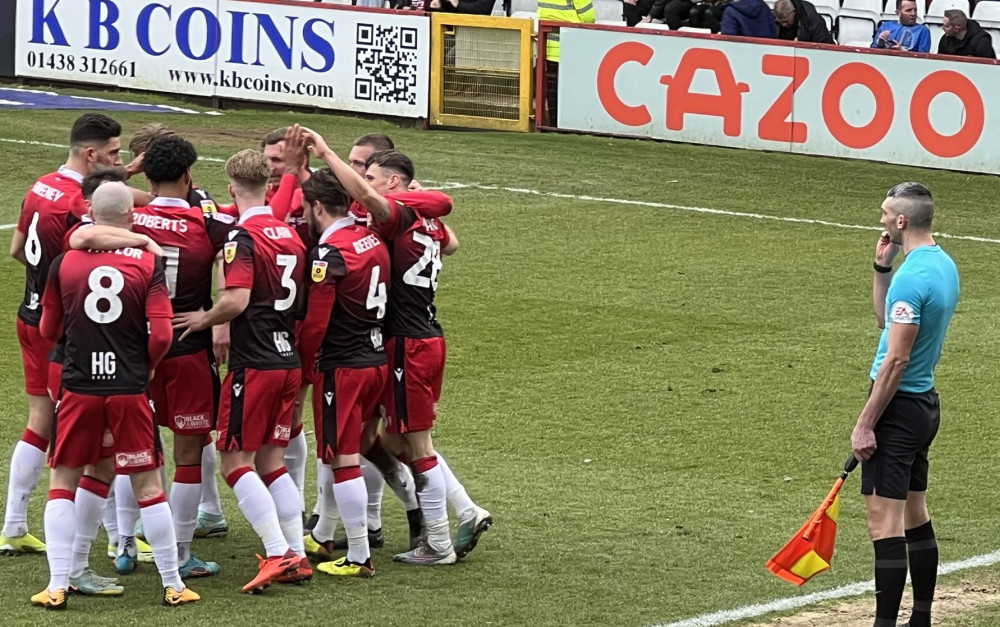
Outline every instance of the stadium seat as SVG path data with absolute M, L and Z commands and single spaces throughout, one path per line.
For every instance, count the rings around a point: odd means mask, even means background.
M 668 25 L 662 23 L 652 22 L 640 22 L 634 27 L 639 29 L 660 30 L 671 30 Z
M 930 52 L 933 53 L 937 53 L 939 42 L 944 35 L 943 29 L 941 25 L 935 23 L 927 22 L 926 24 L 930 32 L 931 39 Z
M 1000 25 L 1000 2 L 996 2 L 985 0 L 981 0 L 976 3 L 971 17 L 981 23 L 985 22 L 993 22 Z
M 992 39 L 994 49 L 997 53 L 998 58 L 1000 58 L 1000 29 L 994 28 L 990 28 L 988 31 Z
M 696 33 L 711 34 L 711 29 L 705 28 L 698 28 L 686 26 L 683 26 L 678 29 L 678 32 L 687 32 Z
M 877 23 L 881 20 L 876 12 L 860 9 L 842 8 L 839 12 L 837 19 L 837 40 L 839 44 L 847 46 L 869 47 L 874 39 Z
M 882 12 L 883 6 L 881 0 L 844 0 L 841 10 L 857 10 L 866 11 L 877 14 Z
M 958 9 L 964 12 L 967 17 L 970 13 L 968 0 L 932 0 L 927 10 L 926 15 L 943 17 L 945 10 Z
M 623 11 L 623 3 L 618 0 L 593 0 L 597 20 L 615 20 L 620 24 L 624 24 Z
M 520 12 L 529 12 L 534 14 L 537 13 L 538 8 L 538 4 L 537 0 L 512 0 L 511 8 L 512 14 Z
M 600 19 L 595 22 L 597 25 L 620 26 L 626 25 L 622 19 Z
M 818 13 L 823 17 L 828 29 L 832 31 L 836 21 L 836 18 L 839 12 L 840 6 L 839 0 L 817 0 L 813 3 Z

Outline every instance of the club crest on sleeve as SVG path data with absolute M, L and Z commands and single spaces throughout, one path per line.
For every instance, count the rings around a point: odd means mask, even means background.
M 898 301 L 892 304 L 890 315 L 890 321 L 895 323 L 910 324 L 914 323 L 916 318 L 915 309 L 912 305 L 904 301 Z
M 231 241 L 225 243 L 224 248 L 224 258 L 227 263 L 231 263 L 235 259 L 237 247 L 237 242 Z
M 320 282 L 324 280 L 326 276 L 328 264 L 327 262 L 319 260 L 314 260 L 312 267 L 312 280 L 315 282 Z

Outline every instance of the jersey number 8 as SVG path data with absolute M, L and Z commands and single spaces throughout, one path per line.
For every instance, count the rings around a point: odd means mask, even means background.
M 92 271 L 88 278 L 88 286 L 91 290 L 84 302 L 84 309 L 87 317 L 97 324 L 109 324 L 115 322 L 121 315 L 123 311 L 123 305 L 119 296 L 125 285 L 124 277 L 118 269 L 108 266 L 99 266 Z M 102 312 L 100 305 L 102 301 L 107 303 L 107 307 Z M 110 281 L 110 285 L 106 287 L 103 283 L 106 278 Z

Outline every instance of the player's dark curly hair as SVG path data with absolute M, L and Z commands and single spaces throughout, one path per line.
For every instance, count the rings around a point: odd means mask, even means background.
M 302 184 L 303 197 L 308 203 L 320 202 L 331 215 L 340 216 L 346 215 L 350 200 L 350 196 L 342 184 L 329 169 L 325 168 L 314 172 L 308 180 Z
M 113 138 L 120 136 L 122 131 L 121 125 L 113 119 L 106 115 L 97 113 L 89 113 L 81 116 L 75 121 L 70 134 L 70 144 L 75 148 L 94 143 L 103 145 Z
M 166 137 L 153 143 L 146 152 L 143 164 L 145 174 L 152 183 L 170 183 L 178 181 L 197 161 L 197 152 L 191 143 L 179 137 Z
M 373 153 L 368 159 L 365 166 L 369 168 L 373 165 L 377 165 L 383 169 L 399 175 L 404 186 L 408 186 L 415 176 L 415 168 L 411 160 L 403 153 L 393 150 L 386 150 Z

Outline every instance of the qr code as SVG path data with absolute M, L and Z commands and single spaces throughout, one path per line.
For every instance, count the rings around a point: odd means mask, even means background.
M 418 68 L 418 29 L 398 26 L 387 26 L 359 23 L 357 27 L 357 50 L 355 80 L 355 99 L 386 103 L 417 105 Z

